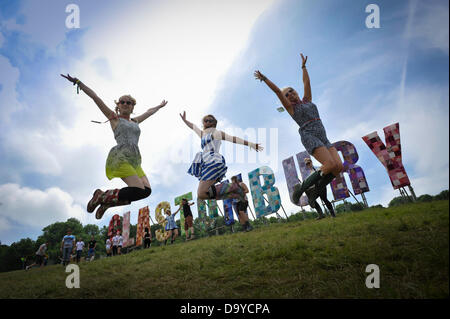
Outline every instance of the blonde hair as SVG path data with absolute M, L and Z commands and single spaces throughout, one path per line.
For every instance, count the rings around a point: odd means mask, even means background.
M 124 95 L 119 98 L 119 101 L 123 98 L 129 98 L 127 99 L 131 100 L 133 107 L 133 109 L 136 104 L 136 101 L 132 96 L 128 94 L 129 95 Z M 116 114 L 119 114 L 119 102 L 117 101 L 116 100 L 114 101 L 116 105 L 115 110 Z
M 287 86 L 289 87 L 285 87 L 281 89 L 281 92 L 284 94 L 287 90 L 291 89 L 297 93 L 298 95 L 298 93 L 294 88 Z

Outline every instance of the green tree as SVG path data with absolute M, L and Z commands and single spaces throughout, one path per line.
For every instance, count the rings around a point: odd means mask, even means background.
M 90 236 L 92 235 L 96 237 L 100 235 L 100 230 L 98 226 L 93 224 L 87 224 L 87 225 L 83 227 L 83 233 Z
M 399 197 L 395 197 L 389 202 L 388 206 L 391 207 L 402 205 L 410 202 L 409 201 L 409 200 L 401 196 L 397 196 Z
M 433 199 L 436 200 L 448 200 L 449 198 L 449 190 L 443 190 L 442 192 L 435 196 L 434 197 Z
M 429 202 L 433 201 L 433 196 L 426 194 L 419 196 L 417 199 L 418 202 Z

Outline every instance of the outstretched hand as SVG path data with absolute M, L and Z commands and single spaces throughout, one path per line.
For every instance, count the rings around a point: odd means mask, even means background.
M 161 107 L 161 108 L 165 106 L 166 104 L 167 106 L 168 101 L 164 100 L 160 103 L 159 107 Z
M 305 67 L 307 60 L 308 56 L 305 57 L 307 58 L 304 57 L 302 53 L 300 53 L 302 60 L 302 68 Z
M 77 84 L 75 83 L 79 80 L 76 78 L 71 77 L 68 73 L 67 75 L 60 74 L 60 75 L 68 80 L 74 84 Z
M 257 80 L 263 81 L 267 78 L 258 70 L 257 69 L 254 73 L 254 75 Z
M 185 123 L 186 121 L 186 112 L 185 111 L 181 114 L 180 112 L 180 116 Z
M 260 145 L 262 144 L 257 143 L 257 144 L 252 143 L 251 145 L 250 143 L 250 147 L 256 151 L 258 152 L 263 150 L 264 148 Z

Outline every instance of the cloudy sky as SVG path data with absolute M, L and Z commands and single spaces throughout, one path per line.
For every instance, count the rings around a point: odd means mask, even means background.
M 273 168 L 284 207 L 289 214 L 299 210 L 289 199 L 281 161 L 303 150 L 296 123 L 286 114 L 275 111 L 279 102 L 269 89 L 252 77 L 257 68 L 281 87 L 292 86 L 302 92 L 300 51 L 307 55 L 313 100 L 319 109 L 330 141 L 347 140 L 356 146 L 370 189 L 366 196 L 370 205 L 387 203 L 398 194 L 392 188 L 386 171 L 360 137 L 374 131 L 384 140 L 383 127 L 399 121 L 404 165 L 417 195 L 426 193 L 435 194 L 448 187 L 449 167 L 449 93 L 448 89 L 449 35 L 448 1 L 377 1 L 380 11 L 380 29 L 367 29 L 365 7 L 372 2 L 348 0 L 279 0 L 105 1 L 1 0 L 0 5 L 0 209 L 0 240 L 6 245 L 25 237 L 36 239 L 46 225 L 75 216 L 84 224 L 106 225 L 113 214 L 131 211 L 131 221 L 136 224 L 138 208 L 148 205 L 153 216 L 156 205 L 163 200 L 173 203 L 174 197 L 192 191 L 195 197 L 198 181 L 186 172 L 195 153 L 200 150 L 199 140 L 183 123 L 178 114 L 186 110 L 188 119 L 199 125 L 202 115 L 212 113 L 219 119 L 218 128 L 228 133 L 260 141 L 266 148 L 260 155 L 250 152 L 242 146 L 222 145 L 229 168 L 227 178 L 241 172 L 247 182 L 249 172 L 265 164 Z M 112 108 L 114 100 L 124 94 L 132 94 L 137 100 L 135 114 L 141 113 L 167 99 L 169 105 L 141 124 L 140 147 L 143 159 L 142 167 L 148 176 L 153 190 L 151 197 L 128 206 L 109 210 L 100 222 L 85 211 L 86 204 L 95 188 L 109 189 L 125 186 L 121 180 L 107 180 L 104 167 L 108 151 L 115 143 L 110 126 L 94 124 L 91 120 L 103 120 L 103 115 L 89 98 L 60 77 L 59 73 L 68 73 L 79 78 L 90 87 Z M 80 28 L 68 30 L 66 6 L 72 3 L 78 5 L 80 12 Z

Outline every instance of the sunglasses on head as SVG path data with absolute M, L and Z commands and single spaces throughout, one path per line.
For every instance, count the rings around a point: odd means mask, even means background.
M 124 100 L 118 102 L 123 105 L 125 104 L 130 105 L 132 105 L 132 102 L 130 101 L 122 101 Z

